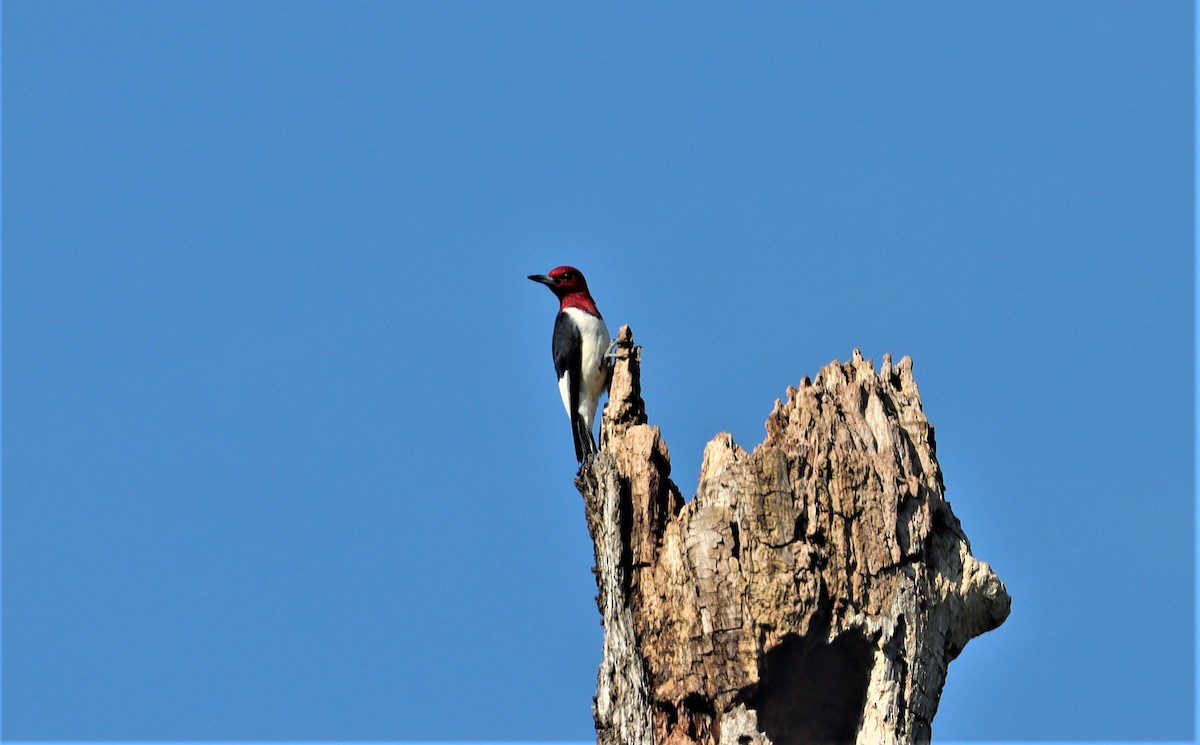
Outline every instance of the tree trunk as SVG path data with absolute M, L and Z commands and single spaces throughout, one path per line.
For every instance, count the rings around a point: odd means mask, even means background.
M 602 451 L 583 465 L 577 478 L 595 548 L 598 603 L 606 632 L 594 708 L 599 744 L 624 745 L 858 743 L 862 745 L 927 742 L 948 666 L 971 638 L 998 626 L 1009 614 L 1010 598 L 989 566 L 975 559 L 960 525 L 946 501 L 931 426 L 925 419 L 908 357 L 894 366 L 886 355 L 879 373 L 856 350 L 850 362 L 828 364 L 811 382 L 805 377 L 768 416 L 766 440 L 749 453 L 721 433 L 705 449 L 698 494 L 686 504 L 669 478 L 669 454 L 657 428 L 648 425 L 640 392 L 640 356 L 628 326 L 621 328 L 609 402 L 602 418 Z

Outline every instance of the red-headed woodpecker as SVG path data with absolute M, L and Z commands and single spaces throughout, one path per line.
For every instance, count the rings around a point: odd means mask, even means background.
M 610 345 L 609 332 L 589 292 L 585 279 L 579 270 L 569 266 L 560 266 L 543 275 L 530 275 L 528 279 L 547 285 L 561 302 L 555 323 L 552 340 L 552 354 L 562 401 L 570 419 L 577 461 L 597 451 L 592 429 L 600 395 L 606 390 L 611 372 L 606 355 Z

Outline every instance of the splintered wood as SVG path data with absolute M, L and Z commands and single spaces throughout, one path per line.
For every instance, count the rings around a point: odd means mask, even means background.
M 970 639 L 1003 623 L 1011 604 L 1005 588 L 987 564 L 977 561 L 945 495 L 931 425 L 926 421 L 907 356 L 894 366 L 886 355 L 879 372 L 856 351 L 849 363 L 832 362 L 777 403 L 766 422 L 767 439 L 748 453 L 723 433 L 706 446 L 697 495 L 686 504 L 671 479 L 669 453 L 657 427 L 648 426 L 640 389 L 639 353 L 628 326 L 621 328 L 609 402 L 602 421 L 601 452 L 582 466 L 577 480 L 595 547 L 598 602 L 606 632 L 594 710 L 600 745 L 859 743 L 873 745 L 927 742 L 949 664 Z

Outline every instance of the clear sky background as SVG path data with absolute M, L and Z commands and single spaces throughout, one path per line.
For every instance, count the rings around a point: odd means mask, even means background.
M 1189 2 L 798 3 L 68 2 L 3 3 L 3 735 L 7 740 L 592 739 L 591 705 L 601 641 L 587 532 L 549 353 L 554 298 L 524 277 L 568 262 L 584 269 L 611 330 L 629 322 L 644 349 L 643 384 L 651 421 L 663 428 L 683 494 L 693 493 L 704 442 L 722 430 L 753 448 L 776 397 L 833 359 L 911 355 L 953 504 L 978 557 L 991 563 L 1014 597 L 1011 618 L 951 663 L 935 739 L 1191 739 L 1193 732 L 1193 9 Z

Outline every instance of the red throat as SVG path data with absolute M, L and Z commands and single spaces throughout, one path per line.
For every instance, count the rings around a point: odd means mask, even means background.
M 560 312 L 570 308 L 575 308 L 597 316 L 601 316 L 593 300 L 588 292 L 584 291 L 576 291 L 562 297 L 560 307 Z

